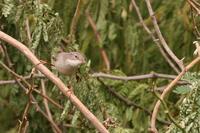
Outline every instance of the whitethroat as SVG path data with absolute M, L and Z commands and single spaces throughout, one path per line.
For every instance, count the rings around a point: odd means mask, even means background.
M 82 64 L 86 63 L 85 58 L 81 53 L 77 52 L 61 52 L 56 55 L 54 63 L 55 67 L 60 73 L 70 76 L 74 74 L 80 66 Z

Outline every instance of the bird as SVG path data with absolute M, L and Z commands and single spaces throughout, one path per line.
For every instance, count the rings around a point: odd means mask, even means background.
M 86 63 L 84 55 L 79 52 L 61 52 L 57 54 L 55 58 L 54 65 L 55 67 L 58 71 L 59 72 L 65 75 L 70 76 L 74 74 L 80 66 L 81 65 L 85 63 Z

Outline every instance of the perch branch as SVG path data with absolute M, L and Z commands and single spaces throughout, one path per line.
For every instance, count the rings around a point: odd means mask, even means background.
M 57 77 L 47 68 L 42 64 L 28 48 L 24 45 L 15 39 L 4 33 L 5 32 L 0 31 L 0 39 L 5 41 L 6 42 L 10 44 L 19 50 L 35 65 L 36 69 L 37 69 L 42 73 L 56 85 L 64 95 L 68 97 L 71 102 L 80 110 L 83 114 L 96 128 L 99 132 L 104 133 L 108 133 L 108 131 L 102 124 L 82 103 L 74 94 L 69 91 L 69 87 L 68 89 L 61 80 Z

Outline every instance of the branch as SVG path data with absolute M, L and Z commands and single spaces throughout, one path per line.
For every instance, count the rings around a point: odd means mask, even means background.
M 18 81 L 14 80 L 0 80 L 0 85 L 13 84 L 14 84 Z M 33 78 L 44 78 L 45 76 L 41 74 L 35 74 L 34 73 Z M 25 80 L 30 79 L 30 76 L 25 76 L 23 77 Z M 21 81 L 21 79 L 18 80 Z
M 47 100 L 54 105 L 60 109 L 63 109 L 63 106 L 62 106 L 56 102 L 46 95 L 45 95 L 38 90 L 36 89 L 32 90 L 34 91 L 40 95 L 45 99 Z
M 168 56 L 164 49 L 158 41 L 154 35 L 146 25 L 144 22 L 144 21 L 137 5 L 135 1 L 135 0 L 130 1 L 132 2 L 132 4 L 134 7 L 136 11 L 136 15 L 137 14 L 140 21 L 140 22 L 145 30 L 150 36 L 154 42 L 155 42 L 161 53 L 165 59 L 174 70 L 176 73 L 180 73 L 179 69 L 174 65 L 172 61 Z
M 107 90 L 117 98 L 126 104 L 126 105 L 135 107 L 139 109 L 144 111 L 146 114 L 151 115 L 151 112 L 143 107 L 135 103 L 130 100 L 119 94 L 112 88 L 106 85 L 103 81 L 98 78 L 98 80 L 101 84 L 107 88 Z M 165 124 L 169 125 L 169 122 L 164 121 L 159 119 L 157 119 L 159 122 Z
M 77 7 L 76 5 L 76 10 L 72 19 L 70 30 L 70 34 L 72 38 L 73 37 L 76 31 L 76 25 L 77 25 L 80 14 L 80 9 L 82 0 L 78 0 Z
M 182 72 L 169 84 L 163 92 L 160 97 L 161 100 L 164 100 L 164 98 L 173 88 L 171 87 L 174 87 L 184 74 L 190 69 L 197 63 L 200 61 L 200 56 L 199 56 L 193 60 L 190 64 L 186 66 L 184 70 L 182 70 Z M 161 102 L 159 99 L 156 103 L 156 105 L 154 107 L 153 114 L 152 112 L 151 125 L 151 131 L 155 133 L 157 133 L 158 132 L 155 125 L 156 121 L 156 117 L 158 113 L 158 112 Z
M 29 109 L 30 107 L 30 103 L 36 103 L 34 104 L 38 110 L 40 110 L 40 114 L 41 112 L 43 116 L 45 116 L 46 119 L 46 115 L 41 109 L 37 103 L 36 100 L 32 94 L 31 92 L 30 94 L 30 90 L 32 91 L 32 89 L 28 89 L 18 80 L 18 78 L 25 83 L 28 88 L 31 88 L 33 85 L 32 86 L 22 77 L 9 68 L 3 63 L 0 60 L 0 64 L 9 72 L 14 76 L 15 76 L 15 78 L 19 86 L 23 88 L 24 91 L 28 94 L 29 94 L 29 101 L 26 106 L 24 113 L 23 112 L 22 122 L 20 123 L 19 132 L 21 132 L 21 130 L 25 130 L 24 131 L 26 130 L 28 125 L 26 124 L 28 124 L 27 117 L 26 118 Z M 61 131 L 55 123 L 53 123 L 49 118 L 48 120 L 54 127 L 58 133 L 61 133 Z M 31 101 L 33 102 L 30 102 Z
M 195 9 L 198 15 L 200 15 L 200 11 L 198 7 L 196 7 L 196 5 L 199 6 L 199 3 L 195 1 L 187 0 L 187 2 L 191 5 L 191 7 L 193 7 L 193 9 Z M 197 4 L 195 5 L 195 4 Z
M 53 118 L 50 110 L 49 107 L 47 99 L 43 98 L 43 102 L 47 115 L 51 121 L 53 121 L 55 123 L 53 120 Z M 46 95 L 46 90 L 45 83 L 43 79 L 41 79 L 41 86 L 42 94 L 45 95 Z M 53 125 L 51 125 L 52 129 L 54 132 L 54 133 L 58 133 L 57 132 Z
M 149 0 L 145 0 L 149 13 L 149 14 L 152 19 L 152 20 L 154 27 L 156 33 L 158 37 L 160 42 L 164 49 L 170 57 L 176 64 L 177 65 L 178 65 L 180 70 L 183 70 L 184 68 L 182 61 L 177 58 L 176 56 L 171 50 L 168 46 L 168 45 L 165 40 L 160 30 L 155 16 Z
M 87 13 L 85 13 L 89 23 L 91 26 L 95 34 L 96 39 L 98 43 L 99 44 L 103 43 L 102 42 L 100 35 L 98 31 L 95 23 L 88 11 L 85 12 Z M 105 65 L 107 70 L 109 71 L 110 69 L 110 62 L 107 55 L 105 50 L 100 46 L 99 45 L 100 51 L 100 53 Z
M 104 73 L 100 72 L 101 73 L 94 73 L 90 76 L 93 77 L 106 78 L 114 80 L 121 80 L 125 81 L 138 80 L 148 79 L 153 78 L 151 79 L 156 78 L 161 78 L 168 79 L 172 80 L 176 78 L 176 75 L 172 75 L 166 74 L 157 73 L 153 72 L 149 74 L 140 75 L 132 76 L 118 76 Z M 187 83 L 187 82 L 182 80 L 184 82 L 182 83 Z
M 37 69 L 42 73 L 56 85 L 64 95 L 68 97 L 71 102 L 77 107 L 90 122 L 96 127 L 99 132 L 104 133 L 108 133 L 108 131 L 96 117 L 89 111 L 75 95 L 71 93 L 71 92 L 58 77 L 57 77 L 47 68 L 42 64 L 40 62 L 30 50 L 24 45 L 15 39 L 6 34 L 1 31 L 0 32 L 0 39 L 1 39 L 10 44 L 19 50 L 35 65 L 36 69 Z

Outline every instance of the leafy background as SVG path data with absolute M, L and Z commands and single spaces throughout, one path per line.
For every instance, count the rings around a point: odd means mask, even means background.
M 153 71 L 168 74 L 175 74 L 161 55 L 158 48 L 140 24 L 138 18 L 130 0 L 81 0 L 78 19 L 74 36 L 70 35 L 71 31 L 72 19 L 74 15 L 78 1 L 70 0 L 0 0 L 0 24 L 1 30 L 22 42 L 34 52 L 37 57 L 51 63 L 51 59 L 61 48 L 66 51 L 73 51 L 78 50 L 85 54 L 89 63 L 84 67 L 80 75 L 81 79 L 78 83 L 72 81 L 75 93 L 88 108 L 103 122 L 107 117 L 113 120 L 112 126 L 109 127 L 110 132 L 118 133 L 123 132 L 131 133 L 136 132 L 147 132 L 149 127 L 150 115 L 144 111 L 144 109 L 151 112 L 157 99 L 151 90 L 155 86 L 167 85 L 168 81 L 159 79 L 151 80 L 153 79 L 138 81 L 116 81 L 105 79 L 101 79 L 103 83 L 96 79 L 88 76 L 87 74 L 93 72 L 108 72 L 102 59 L 99 50 L 104 49 L 108 56 L 111 66 L 109 73 L 117 75 L 133 75 L 149 73 Z M 196 38 L 193 29 L 189 4 L 183 0 L 176 1 L 172 0 L 163 1 L 157 0 L 153 0 L 152 5 L 157 19 L 162 32 L 170 47 L 179 58 L 184 58 L 184 62 L 187 63 L 193 58 L 193 52 L 195 47 L 192 43 Z M 15 85 L 7 85 L 5 86 L 0 86 L 0 132 L 16 132 L 26 104 L 29 99 L 19 86 Z M 46 81 L 48 95 L 65 107 L 64 111 L 53 106 L 49 105 L 55 121 L 62 127 L 63 131 L 74 132 L 95 132 L 94 128 L 82 115 L 58 90 L 50 81 Z M 7 49 L 12 62 L 17 73 L 23 75 L 28 75 L 33 67 L 27 59 L 14 48 L 1 42 Z M 29 132 L 52 132 L 50 125 L 46 119 L 32 107 L 29 113 Z M 180 99 L 186 96 L 175 92 L 168 96 L 167 102 L 174 117 L 179 117 L 177 112 L 179 112 Z M 149 28 L 153 30 L 153 26 L 144 1 L 137 1 L 145 23 Z M 123 96 L 144 108 L 143 110 L 127 104 L 120 100 L 109 91 L 108 88 L 113 88 L 115 92 Z M 95 23 L 101 38 L 101 42 L 97 41 L 93 30 L 87 19 L 86 11 L 88 12 Z M 0 71 L 0 79 L 5 80 L 14 78 L 3 67 Z M 28 38 L 26 30 L 26 21 L 29 21 L 31 36 L 31 40 Z M 159 115 L 159 119 L 168 121 L 162 108 Z M 158 128 L 165 132 L 167 126 L 162 123 L 158 123 Z M 43 108 L 42 98 L 36 94 L 34 94 L 39 104 Z M 41 84 L 37 78 L 34 82 L 39 88 Z M 65 81 L 70 80 L 62 75 L 58 75 Z M 71 128 L 64 127 L 65 124 L 72 124 Z M 193 70 L 194 71 L 199 71 L 199 64 Z M 57 73 L 55 69 L 48 66 L 54 73 Z M 1 60 L 5 62 L 5 58 L 2 53 Z M 63 38 L 67 40 L 67 44 L 61 41 Z

